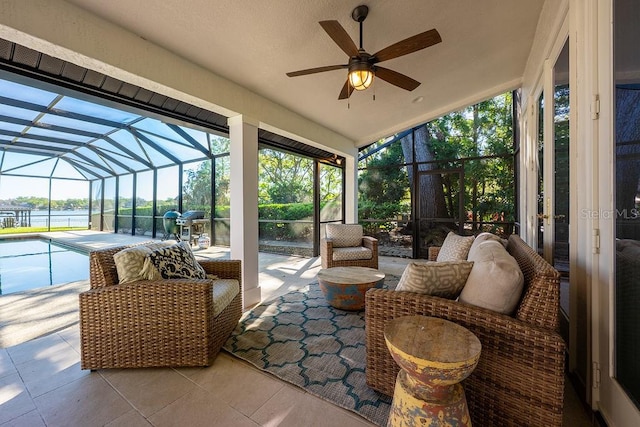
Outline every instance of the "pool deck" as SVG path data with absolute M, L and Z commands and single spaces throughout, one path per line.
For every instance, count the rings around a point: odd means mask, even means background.
M 297 256 L 291 256 L 259 252 L 259 285 L 261 289 L 261 300 L 264 301 L 299 288 L 313 281 L 321 267 L 321 261 L 319 257 L 310 258 Z M 150 241 L 160 241 L 146 236 L 136 236 L 89 230 L 79 230 L 37 233 L 26 233 L 0 236 L 0 239 L 19 239 L 40 237 L 87 252 L 93 250 Z M 400 276 L 410 259 L 380 256 L 379 261 L 380 267 L 385 273 Z M 230 248 L 213 246 L 207 249 L 200 249 L 194 248 L 194 253 L 198 258 L 219 259 L 228 259 L 230 255 Z

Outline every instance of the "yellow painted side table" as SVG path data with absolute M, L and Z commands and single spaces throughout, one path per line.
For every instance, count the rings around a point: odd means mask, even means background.
M 384 329 L 385 340 L 392 356 L 401 369 L 397 378 L 388 425 L 396 427 L 405 426 L 472 426 L 463 387 L 460 382 L 472 373 L 478 362 L 481 351 L 481 344 L 477 337 L 464 327 L 443 319 L 424 316 L 405 316 L 390 321 Z

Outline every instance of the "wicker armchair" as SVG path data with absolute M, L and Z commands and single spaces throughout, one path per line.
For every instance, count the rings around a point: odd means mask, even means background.
M 564 377 L 565 345 L 558 333 L 559 287 L 559 274 L 517 235 L 511 235 L 506 249 L 517 261 L 525 277 L 524 294 L 514 317 L 509 316 L 459 302 L 415 293 L 373 289 L 366 293 L 365 320 L 367 356 L 366 375 L 368 386 L 391 397 L 399 369 L 388 352 L 383 333 L 385 326 L 392 318 L 416 314 L 444 318 L 466 327 L 480 339 L 482 346 L 480 361 L 474 372 L 463 382 L 473 424 L 483 426 L 561 426 L 564 394 Z M 439 247 L 430 251 L 429 258 L 435 260 Z
M 326 224 L 326 237 L 322 239 L 320 243 L 321 261 L 322 268 L 353 266 L 374 268 L 378 269 L 378 240 L 370 236 L 364 236 L 362 226 L 355 224 Z
M 200 261 L 206 272 L 222 279 L 237 279 L 241 290 L 217 316 L 213 316 L 212 280 L 177 279 L 150 281 L 141 281 L 119 284 L 113 255 L 128 246 L 123 246 L 90 252 L 90 290 L 80 294 L 81 369 L 157 367 L 168 366 L 207 366 L 219 351 L 242 315 L 241 261 L 232 260 Z

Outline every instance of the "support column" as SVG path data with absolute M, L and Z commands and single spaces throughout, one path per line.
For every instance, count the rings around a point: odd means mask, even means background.
M 345 223 L 350 224 L 354 224 L 358 222 L 358 193 L 357 189 L 358 183 L 358 170 L 357 166 L 358 150 L 354 148 L 354 152 L 349 155 L 345 156 Z
M 231 196 L 230 211 L 231 215 L 230 224 L 230 234 L 231 258 L 242 260 L 242 283 L 244 296 L 243 307 L 247 307 L 259 303 L 261 299 L 261 292 L 258 277 L 259 268 L 258 257 L 258 122 L 244 116 L 240 115 L 229 118 L 228 122 L 231 143 L 230 150 L 230 192 Z

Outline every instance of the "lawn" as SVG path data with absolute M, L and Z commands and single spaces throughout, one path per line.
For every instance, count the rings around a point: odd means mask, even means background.
M 50 229 L 47 227 L 10 227 L 6 228 L 0 228 L 0 235 L 7 234 L 30 233 L 34 233 L 54 231 L 59 231 L 82 230 L 86 230 L 86 227 L 51 227 Z

